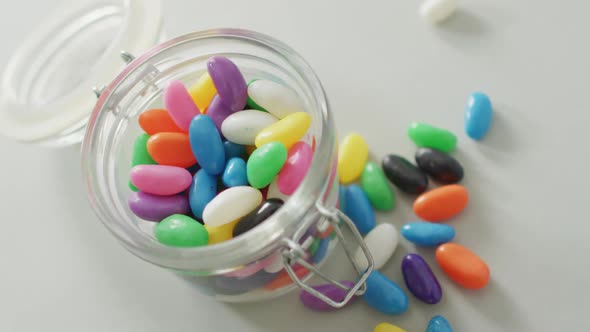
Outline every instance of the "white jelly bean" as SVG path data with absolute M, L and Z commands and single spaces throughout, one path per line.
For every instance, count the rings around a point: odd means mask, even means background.
M 203 220 L 206 225 L 211 226 L 219 226 L 233 221 L 244 216 L 254 210 L 262 201 L 262 194 L 258 189 L 247 186 L 235 186 L 227 189 L 218 194 L 212 201 L 207 204 L 203 212 Z
M 290 89 L 278 83 L 268 80 L 261 79 L 251 82 L 248 86 L 248 96 L 255 103 L 270 113 L 281 119 L 290 114 L 304 111 L 303 107 L 297 95 Z
M 398 236 L 396 228 L 392 224 L 386 223 L 382 223 L 378 225 L 365 236 L 364 240 L 369 250 L 373 257 L 375 266 L 374 265 L 375 270 L 382 268 L 393 254 L 398 244 Z M 362 270 L 368 268 L 368 263 L 361 248 L 358 248 L 355 257 L 356 262 L 357 262 Z
M 456 0 L 426 0 L 420 8 L 420 15 L 425 19 L 432 23 L 438 23 L 443 21 L 449 17 L 454 13 L 457 7 Z
M 271 262 L 264 269 L 266 272 L 271 273 L 276 273 L 280 271 L 284 268 L 283 261 L 283 257 L 280 253 L 276 253 L 273 257 Z
M 231 142 L 243 145 L 254 145 L 257 134 L 265 128 L 277 122 L 277 118 L 271 114 L 257 110 L 246 110 L 234 113 L 224 120 L 221 126 L 221 130 L 224 136 Z

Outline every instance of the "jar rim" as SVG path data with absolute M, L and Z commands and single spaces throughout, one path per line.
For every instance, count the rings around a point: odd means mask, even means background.
M 321 82 L 309 64 L 294 50 L 282 42 L 272 37 L 251 30 L 223 28 L 190 33 L 172 39 L 155 46 L 131 62 L 104 90 L 97 102 L 88 122 L 88 128 L 82 144 L 82 166 L 91 205 L 101 221 L 118 240 L 130 251 L 137 256 L 156 265 L 177 270 L 201 271 L 203 274 L 216 273 L 223 270 L 237 267 L 241 264 L 259 259 L 274 251 L 279 240 L 284 236 L 285 230 L 303 218 L 308 209 L 314 208 L 317 200 L 315 197 L 321 198 L 328 187 L 329 178 L 324 175 L 334 171 L 332 158 L 335 147 L 334 125 L 328 101 Z M 93 173 L 93 146 L 100 131 L 100 122 L 101 116 L 114 92 L 121 86 L 125 84 L 125 80 L 144 64 L 160 53 L 187 42 L 212 38 L 230 38 L 249 41 L 269 49 L 283 58 L 306 82 L 314 95 L 320 116 L 321 137 L 317 142 L 316 150 L 307 174 L 296 191 L 276 213 L 259 226 L 235 238 L 215 245 L 187 248 L 181 248 L 165 246 L 152 239 L 143 238 L 128 240 L 129 230 L 114 227 L 108 220 L 115 216 L 103 206 L 96 194 L 95 185 L 88 175 Z

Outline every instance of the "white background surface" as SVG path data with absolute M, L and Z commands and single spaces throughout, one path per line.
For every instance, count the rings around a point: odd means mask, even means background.
M 410 297 L 410 310 L 402 316 L 386 316 L 371 310 L 361 302 L 338 313 L 318 314 L 305 310 L 293 294 L 271 302 L 231 306 L 208 299 L 175 276 L 143 262 L 124 251 L 100 224 L 87 203 L 79 167 L 78 147 L 52 150 L 18 144 L 1 137 L 0 207 L 2 212 L 0 286 L 0 331 L 177 331 L 371 331 L 378 322 L 392 322 L 410 331 L 424 331 L 430 316 L 443 313 L 458 331 L 589 331 L 590 321 L 587 316 L 590 274 L 587 205 L 589 151 L 588 147 L 590 52 L 588 44 L 590 3 L 586 1 L 512 0 L 461 0 L 461 11 L 443 27 L 431 27 L 416 15 L 420 1 L 315 1 L 239 0 L 233 1 L 165 1 L 164 7 L 167 36 L 214 27 L 242 27 L 270 34 L 293 46 L 310 62 L 326 87 L 341 134 L 355 130 L 365 135 L 376 157 L 395 152 L 411 158 L 415 148 L 404 134 L 410 121 L 421 120 L 453 130 L 461 137 L 456 155 L 466 169 L 465 183 L 473 198 L 464 214 L 452 222 L 458 233 L 456 240 L 485 258 L 492 269 L 492 283 L 483 291 L 466 291 L 449 282 L 435 263 L 431 250 L 419 250 L 431 263 L 446 292 L 442 303 L 429 307 Z M 18 41 L 57 1 L 4 1 L 0 15 L 0 64 L 4 64 Z M 481 144 L 469 140 L 463 133 L 463 109 L 470 92 L 482 90 L 491 96 L 496 112 L 490 134 Z M 395 223 L 398 228 L 413 217 L 408 199 L 398 193 L 399 205 L 393 213 L 379 216 L 380 221 Z M 416 250 L 405 241 L 382 272 L 403 285 L 399 266 L 404 253 Z M 343 257 L 337 254 L 327 269 L 345 272 Z

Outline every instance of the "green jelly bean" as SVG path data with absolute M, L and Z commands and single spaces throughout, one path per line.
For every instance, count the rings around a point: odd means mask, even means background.
M 131 167 L 138 165 L 157 164 L 152 158 L 149 154 L 147 150 L 147 142 L 150 136 L 145 133 L 138 135 L 135 141 L 133 146 L 133 150 Z M 138 191 L 138 190 L 129 180 L 129 187 L 134 191 Z
M 321 239 L 317 238 L 312 242 L 312 243 L 308 251 L 310 256 L 313 256 L 316 252 L 318 250 Z
M 449 152 L 455 149 L 457 142 L 457 138 L 455 134 L 447 130 L 439 128 L 424 123 L 412 122 L 408 130 L 408 135 L 413 142 L 420 147 L 427 147 L 436 149 L 445 152 Z
M 247 101 L 247 105 L 250 109 L 261 110 L 259 111 L 269 112 L 261 106 L 256 103 L 253 99 L 252 100 L 248 94 Z M 250 84 L 251 84 L 257 80 L 258 79 L 253 79 L 249 81 L 247 85 L 249 88 Z
M 260 189 L 270 184 L 280 171 L 286 161 L 288 153 L 286 148 L 281 142 L 272 142 L 263 145 L 254 151 L 250 156 L 247 162 L 247 179 L 251 186 Z
M 179 214 L 174 214 L 164 219 L 155 227 L 154 232 L 155 236 L 160 243 L 170 246 L 179 247 L 191 247 L 208 245 L 209 235 L 205 227 L 195 220 L 187 216 Z
M 365 167 L 361 176 L 361 185 L 363 190 L 366 194 L 372 206 L 377 210 L 386 211 L 393 209 L 395 204 L 395 198 L 392 190 L 391 189 L 383 172 L 378 165 L 373 162 L 368 162 Z

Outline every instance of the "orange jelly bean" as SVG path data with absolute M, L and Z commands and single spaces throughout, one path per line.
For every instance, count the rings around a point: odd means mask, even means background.
M 420 195 L 414 202 L 413 207 L 415 214 L 422 219 L 435 222 L 444 220 L 452 217 L 463 211 L 467 204 L 469 199 L 469 195 L 467 189 L 460 185 L 446 185 Z
M 147 146 L 148 153 L 159 165 L 165 165 L 176 166 L 186 168 L 192 166 L 197 162 L 192 152 L 188 135 L 183 133 L 178 133 L 165 132 L 155 134 L 148 139 Z
M 480 289 L 486 286 L 490 278 L 490 273 L 488 265 L 478 256 L 468 249 L 460 245 L 453 243 L 446 243 L 438 247 L 436 251 L 436 260 L 446 274 L 455 282 L 461 286 L 470 289 Z
M 269 283 L 264 286 L 264 289 L 269 290 L 273 290 L 287 286 L 293 283 L 293 281 L 287 272 L 287 271 L 283 270 L 278 276 Z M 311 272 L 302 266 L 298 265 L 294 267 L 294 271 L 298 278 L 302 278 Z
M 167 110 L 163 109 L 152 109 L 142 113 L 139 117 L 138 121 L 140 126 L 147 134 L 152 135 L 162 132 L 185 132 L 176 125 L 170 116 Z

